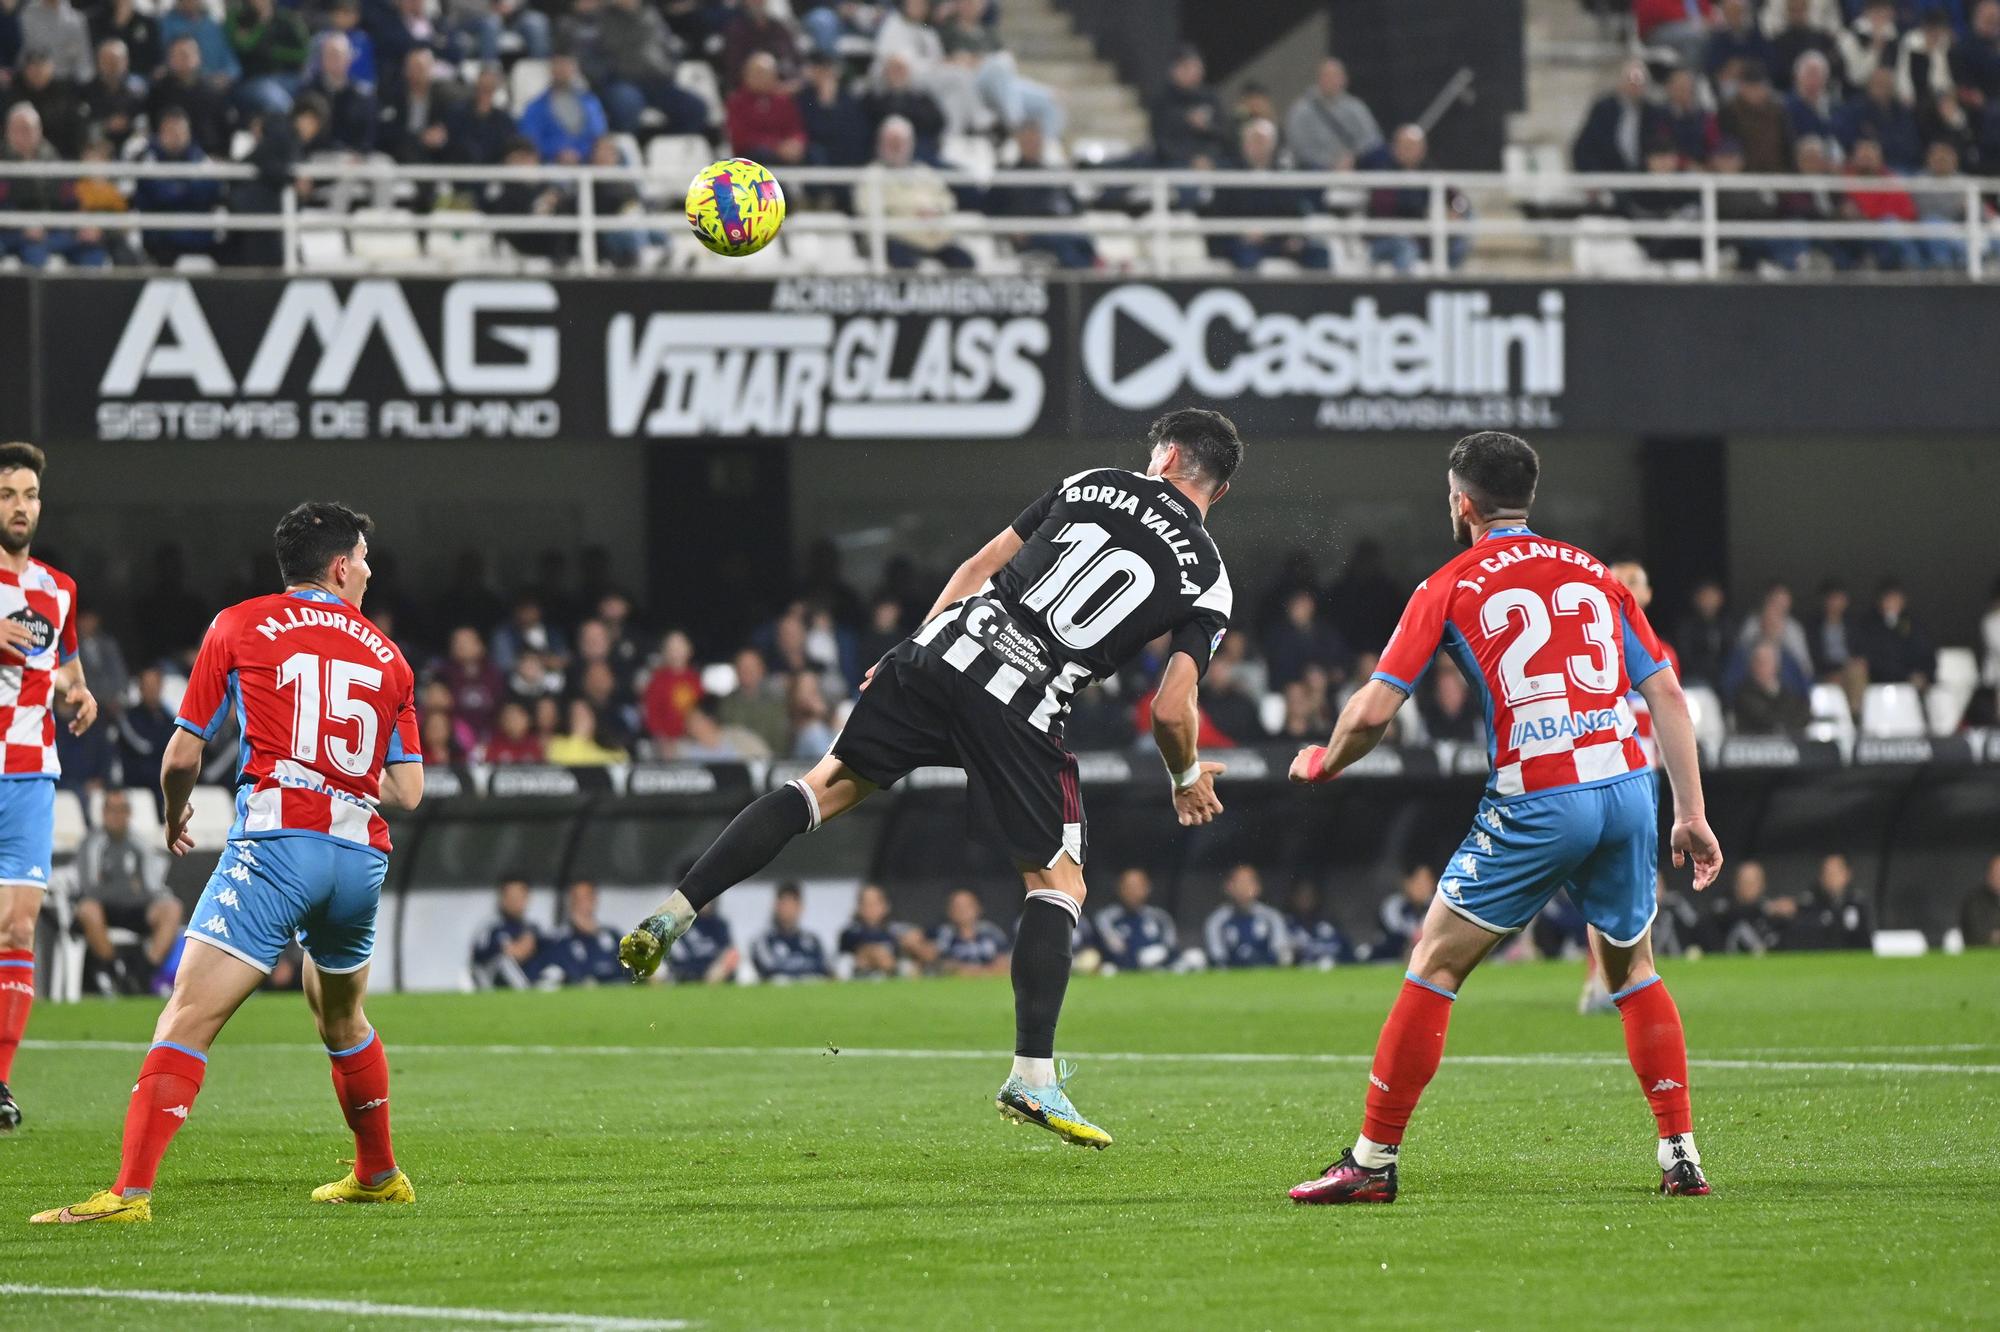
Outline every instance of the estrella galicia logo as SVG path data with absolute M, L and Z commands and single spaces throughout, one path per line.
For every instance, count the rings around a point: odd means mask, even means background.
M 21 650 L 24 656 L 37 656 L 45 652 L 54 644 L 56 637 L 56 626 L 44 615 L 30 607 L 23 607 L 7 615 L 8 619 L 28 627 L 33 636 L 29 644 Z

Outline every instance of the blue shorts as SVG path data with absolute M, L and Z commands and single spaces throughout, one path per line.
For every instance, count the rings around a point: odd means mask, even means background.
M 1451 858 L 1438 886 L 1448 908 L 1496 934 L 1517 931 L 1531 922 L 1558 890 L 1565 889 L 1586 920 L 1615 945 L 1630 946 L 1646 933 L 1656 912 L 1657 802 L 1654 774 L 1649 770 L 1600 785 L 1496 802 L 1490 796 L 1482 801 L 1471 832 Z
M 377 908 L 388 859 L 370 850 L 310 835 L 231 840 L 191 915 L 186 936 L 229 953 L 268 973 L 295 937 L 320 971 L 351 974 L 369 962 L 373 951 Z
M 0 779 L 0 886 L 47 887 L 53 869 L 53 841 L 56 780 L 40 776 Z

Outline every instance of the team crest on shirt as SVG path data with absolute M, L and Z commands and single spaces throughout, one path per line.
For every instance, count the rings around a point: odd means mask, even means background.
M 1215 654 L 1227 633 L 1227 626 L 1216 630 L 1211 640 L 1210 651 L 1211 657 Z
M 56 641 L 56 626 L 45 616 L 31 607 L 25 606 L 10 613 L 6 618 L 29 628 L 33 636 L 30 643 L 23 651 L 23 656 L 37 656 L 47 651 Z

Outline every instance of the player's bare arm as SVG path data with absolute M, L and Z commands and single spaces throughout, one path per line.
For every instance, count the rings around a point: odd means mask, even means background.
M 167 850 L 174 856 L 183 856 L 194 849 L 195 843 L 188 831 L 191 809 L 189 802 L 202 768 L 204 746 L 202 741 L 190 731 L 177 727 L 162 754 L 161 781 L 166 810 L 165 843 Z
M 1173 785 L 1172 799 L 1179 823 L 1185 827 L 1205 825 L 1224 809 L 1214 790 L 1214 776 L 1226 769 L 1224 763 L 1200 760 L 1197 746 L 1199 725 L 1198 692 L 1199 672 L 1193 659 L 1185 653 L 1173 653 L 1165 669 L 1152 708 L 1152 734 Z
M 71 734 L 80 736 L 89 730 L 98 716 L 98 705 L 84 678 L 81 659 L 74 658 L 54 672 L 52 677 L 55 691 L 73 715 L 68 724 Z
M 1683 867 L 1691 857 L 1694 868 L 1693 887 L 1700 892 L 1715 882 L 1724 861 L 1719 843 L 1706 819 L 1693 724 L 1686 697 L 1674 671 L 1668 668 L 1655 672 L 1638 686 L 1652 713 L 1661 763 L 1668 775 L 1674 799 L 1674 821 L 1670 841 L 1675 868 Z
M 420 763 L 395 763 L 385 767 L 380 784 L 379 803 L 390 808 L 407 811 L 415 810 L 421 802 L 425 790 L 424 765 Z
M 1383 738 L 1391 721 L 1408 696 L 1401 690 L 1381 680 L 1369 680 L 1359 688 L 1344 707 L 1327 745 L 1301 748 L 1288 773 L 1293 783 L 1310 784 L 1332 780 L 1343 770 L 1375 749 Z

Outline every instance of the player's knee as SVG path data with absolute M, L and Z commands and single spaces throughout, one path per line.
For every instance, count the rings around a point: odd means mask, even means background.
M 102 904 L 95 899 L 83 898 L 78 901 L 76 907 L 76 917 L 79 924 L 87 928 L 102 928 L 106 920 Z
M 323 1043 L 329 1050 L 346 1051 L 365 1041 L 372 1030 L 359 1006 L 339 1014 L 318 1013 L 318 1026 Z
M 184 918 L 182 905 L 177 898 L 163 897 L 155 901 L 148 909 L 148 919 L 154 928 L 177 928 L 182 922 Z
M 36 915 L 35 911 L 17 911 L 0 917 L 0 948 L 11 950 L 31 949 L 34 943 Z

